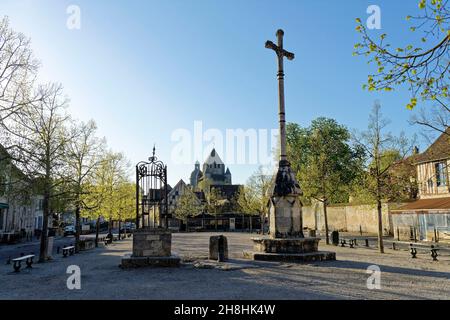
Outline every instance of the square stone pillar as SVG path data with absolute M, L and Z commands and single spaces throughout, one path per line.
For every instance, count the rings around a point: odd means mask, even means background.
M 302 230 L 303 226 L 302 221 L 302 207 L 298 195 L 288 195 L 280 197 L 274 196 L 270 199 L 269 206 L 269 222 L 270 226 L 269 229 L 271 238 L 302 238 L 303 234 Z
M 132 255 L 126 255 L 122 260 L 121 267 L 124 268 L 153 267 L 178 267 L 180 264 L 180 258 L 171 254 L 171 232 L 165 229 L 159 228 L 146 228 L 133 231 L 133 242 Z
M 133 232 L 133 257 L 167 257 L 171 255 L 171 232 L 164 229 L 138 229 Z
M 268 206 L 269 212 L 270 234 L 271 238 L 303 238 L 302 205 L 300 198 L 302 192 L 288 161 L 284 160 L 285 161 L 280 161 L 278 169 L 270 188 L 268 191 L 269 201 Z

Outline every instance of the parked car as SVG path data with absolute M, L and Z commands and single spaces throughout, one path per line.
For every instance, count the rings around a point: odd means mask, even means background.
M 122 233 L 126 232 L 129 233 L 133 230 L 137 228 L 136 227 L 135 223 L 126 223 L 122 224 L 122 225 L 120 229 L 121 234 Z
M 64 227 L 64 237 L 68 236 L 69 235 L 75 235 L 76 232 L 75 227 L 76 226 L 71 225 Z

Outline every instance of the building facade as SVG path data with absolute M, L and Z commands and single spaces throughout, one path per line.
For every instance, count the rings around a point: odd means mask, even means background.
M 42 206 L 42 197 L 32 193 L 32 182 L 22 171 L 13 164 L 7 151 L 0 145 L 0 242 L 28 238 L 36 234 L 38 230 L 42 230 L 43 217 Z
M 397 238 L 401 240 L 409 240 L 413 239 L 429 241 L 450 241 L 450 172 L 449 168 L 450 162 L 450 128 L 448 128 L 426 151 L 420 154 L 413 156 L 412 159 L 416 166 L 416 176 L 419 194 L 419 199 L 392 211 L 392 220 L 394 228 L 394 233 Z

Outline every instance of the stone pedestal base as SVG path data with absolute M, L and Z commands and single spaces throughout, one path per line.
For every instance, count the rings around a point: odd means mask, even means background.
M 121 267 L 124 268 L 153 267 L 178 267 L 180 264 L 180 258 L 176 256 L 171 255 L 171 232 L 164 229 L 146 228 L 148 229 L 138 229 L 133 232 L 133 254 L 125 256 L 122 260 Z
M 318 251 L 318 244 L 321 238 L 289 238 L 281 239 L 259 238 L 253 238 L 254 246 L 254 251 L 244 251 L 244 257 L 255 260 L 266 261 L 278 261 L 307 263 L 308 262 L 325 261 L 336 260 L 336 255 L 334 252 Z
M 130 255 L 129 256 L 125 256 L 122 260 L 121 264 L 121 268 L 131 268 L 152 267 L 180 267 L 180 258 L 176 256 L 160 257 L 134 257 Z
M 332 261 L 336 260 L 336 254 L 333 252 L 317 251 L 319 252 L 297 254 L 273 253 L 265 253 L 245 251 L 243 252 L 244 258 L 250 259 L 258 261 L 265 261 L 288 262 L 305 263 L 323 261 Z

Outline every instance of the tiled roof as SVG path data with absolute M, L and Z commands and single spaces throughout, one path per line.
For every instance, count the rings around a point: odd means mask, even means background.
M 441 210 L 450 210 L 450 197 L 444 197 L 442 198 L 422 199 L 405 205 L 399 208 L 391 211 L 393 213 L 403 213 L 415 211 Z
M 450 127 L 446 129 L 446 133 L 442 133 L 440 137 L 424 152 L 418 155 L 414 156 L 414 163 L 420 163 L 446 159 L 450 158 Z

